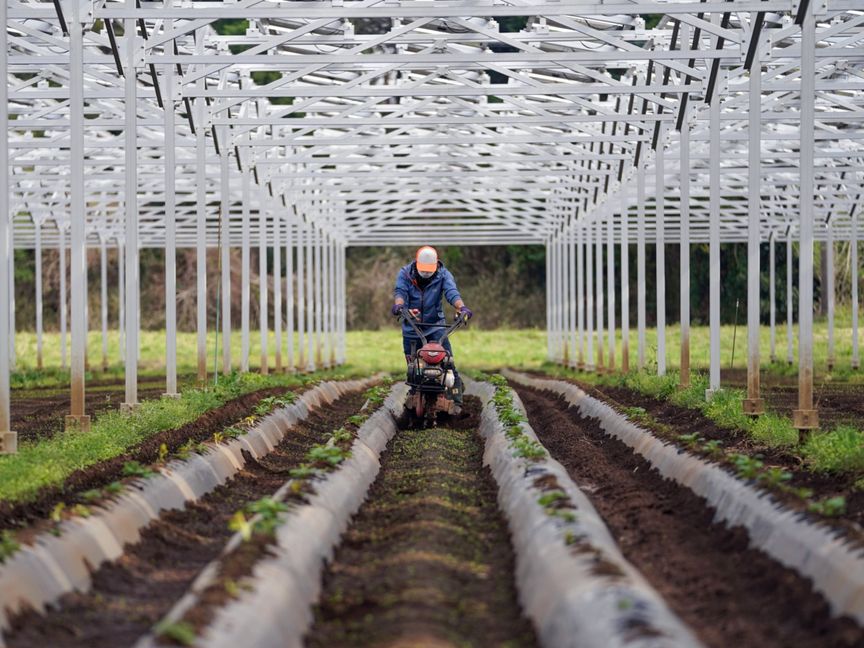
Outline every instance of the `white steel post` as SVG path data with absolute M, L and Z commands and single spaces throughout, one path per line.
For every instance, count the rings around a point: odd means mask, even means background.
M 139 347 L 139 248 L 138 231 L 137 164 L 137 89 L 135 20 L 130 18 L 124 21 L 126 47 L 125 78 L 125 232 L 124 240 L 125 250 L 125 328 L 125 400 L 122 407 L 128 411 L 138 404 L 137 385 L 137 374 Z
M 656 297 L 657 335 L 657 375 L 666 375 L 666 340 L 665 257 L 665 153 L 662 135 L 657 145 L 655 161 L 655 210 L 656 232 Z
M 776 277 L 775 231 L 772 231 L 769 236 L 769 312 L 770 360 L 772 363 L 776 362 L 776 291 L 775 287 Z
M 315 371 L 316 367 L 315 346 L 315 341 L 316 333 L 314 325 L 315 306 L 314 283 L 314 259 L 313 255 L 314 233 L 314 226 L 310 224 L 307 229 L 306 242 L 306 260 L 307 264 L 306 273 L 306 288 L 307 302 L 306 313 L 307 317 L 306 321 L 307 339 L 307 361 L 306 370 L 310 372 Z
M 119 236 L 117 238 L 117 258 L 118 280 L 118 331 L 119 349 L 121 360 L 125 366 L 125 264 L 125 247 Z
M 833 218 L 830 218 L 826 224 L 827 238 L 825 245 L 827 272 L 825 292 L 825 296 L 827 299 L 827 323 L 828 347 L 827 368 L 829 372 L 832 371 L 835 365 L 835 278 L 834 255 Z
M 102 371 L 108 370 L 108 301 L 107 278 L 107 241 L 105 235 L 100 235 L 100 303 L 101 325 L 101 331 Z
M 60 331 L 61 353 L 61 368 L 65 370 L 68 366 L 67 353 L 67 315 L 68 311 L 67 298 L 67 265 L 66 242 L 66 224 L 57 221 L 59 237 L 59 244 L 58 248 L 60 277 Z
M 43 353 L 43 337 L 44 333 L 43 314 L 43 292 L 42 243 L 41 239 L 42 223 L 41 218 L 35 218 L 34 223 L 35 247 L 35 290 L 36 312 L 37 357 L 37 368 L 42 369 L 44 364 Z M 2 115 L 0 115 L 0 122 L 2 122 Z M 2 49 L 2 44 L 0 44 L 0 49 Z M 0 128 L 2 128 L 2 123 L 0 123 Z
M 578 328 L 577 315 L 578 302 L 577 281 L 577 245 L 572 224 L 568 229 L 568 268 L 569 276 L 568 289 L 569 325 L 569 345 L 570 351 L 569 366 L 574 369 L 577 365 L 579 356 L 577 333 Z
M 196 266 L 197 364 L 197 375 L 200 382 L 206 381 L 207 377 L 207 257 L 206 230 L 207 187 L 206 170 L 205 125 L 206 106 L 204 97 L 198 97 L 196 101 L 196 127 L 195 131 L 196 153 Z M 195 32 L 196 44 L 196 54 L 204 55 L 204 30 L 198 28 Z M 204 77 L 196 82 L 196 88 L 200 93 L 204 88 Z
M 286 305 L 286 326 L 287 348 L 287 363 L 286 370 L 292 373 L 296 371 L 295 354 L 294 316 L 295 318 L 293 263 L 294 228 L 291 219 L 287 217 L 286 222 L 286 237 L 284 249 L 285 255 L 285 283 Z
M 630 371 L 629 360 L 630 303 L 629 278 L 629 206 L 624 188 L 620 186 L 621 208 L 620 249 L 621 263 L 621 319 L 622 335 L 621 368 L 622 372 L 626 373 Z
M 851 296 L 852 318 L 852 354 L 851 365 L 854 370 L 860 368 L 859 347 L 859 339 L 858 335 L 859 329 L 858 298 L 858 278 L 859 274 L 858 261 L 858 215 L 856 210 L 852 212 L 851 223 L 851 239 L 850 243 L 851 261 Z
M 646 328 L 646 275 L 645 220 L 645 175 L 644 162 L 640 161 L 637 170 L 637 366 L 640 371 L 645 368 Z
M 791 232 L 791 227 L 787 233 L 786 246 L 786 315 L 787 349 L 787 362 L 790 366 L 794 362 L 793 347 L 793 246 Z
M 335 257 L 334 240 L 327 238 L 327 294 L 325 300 L 326 317 L 327 327 L 327 338 L 328 352 L 326 360 L 329 367 L 336 366 L 336 355 L 334 341 L 334 333 L 335 329 L 334 322 L 335 309 L 334 305 L 335 295 Z
M 267 266 L 267 226 L 268 222 L 266 204 L 262 194 L 259 204 L 259 320 L 260 342 L 260 373 L 266 376 L 269 372 L 269 365 L 268 340 L 269 334 L 268 295 L 269 285 Z
M 584 253 L 585 249 L 584 244 L 584 222 L 582 218 L 576 221 L 576 285 L 577 293 L 576 297 L 577 313 L 577 336 L 578 354 L 577 367 L 584 370 L 585 364 L 585 272 Z
M 347 330 L 347 247 L 343 241 L 339 249 L 339 282 L 338 286 L 340 297 L 340 351 L 339 360 L 340 364 L 344 364 L 346 360 Z
M 608 369 L 611 371 L 615 369 L 616 344 L 615 303 L 615 262 L 614 217 L 615 212 L 611 200 L 608 204 L 607 215 L 607 298 L 608 340 Z
M 594 224 L 594 243 L 596 247 L 595 254 L 596 267 L 595 271 L 596 275 L 597 330 L 597 371 L 601 372 L 606 370 L 604 354 L 605 350 L 605 344 L 604 335 L 605 331 L 604 318 L 604 289 L 603 266 L 603 242 L 602 209 L 602 205 Z
M 552 312 L 552 284 L 553 280 L 552 273 L 552 239 L 551 238 L 545 242 L 545 304 L 546 316 L 545 321 L 546 327 L 547 359 L 554 362 L 552 334 L 553 327 Z
M 680 247 L 679 278 L 680 294 L 679 298 L 680 314 L 680 350 L 679 385 L 683 388 L 689 387 L 690 383 L 690 226 L 690 130 L 688 117 L 686 114 L 680 132 L 680 170 L 679 174 L 680 192 Z
M 748 168 L 748 230 L 747 298 L 748 350 L 747 379 L 747 397 L 743 402 L 743 411 L 752 416 L 764 414 L 764 402 L 760 395 L 760 350 L 759 346 L 760 320 L 760 285 L 761 271 L 760 248 L 761 172 L 761 65 L 758 46 L 750 71 L 749 85 Z
M 329 258 L 330 242 L 326 234 L 322 232 L 321 243 L 321 266 L 323 270 L 321 278 L 322 304 L 321 302 L 322 316 L 322 368 L 328 368 L 332 367 L 330 351 L 330 329 L 329 324 L 330 306 L 329 302 L 330 298 L 329 288 L 330 282 L 330 271 Z
M 4 0 L 0 4 L 0 20 L 4 26 L 0 35 L 0 74 L 2 78 L 0 85 L 0 103 L 4 108 L 0 113 L 0 158 L 3 162 L 0 172 L 0 267 L 7 268 L 9 249 L 12 233 L 9 192 L 10 179 L 9 174 L 8 111 L 8 56 L 7 13 L 8 3 Z M 11 430 L 10 375 L 10 361 L 8 345 L 2 343 L 0 350 L 0 454 L 11 454 L 17 452 L 17 433 Z M 10 299 L 8 282 L 0 282 L 0 304 L 8 304 Z M 9 336 L 9 319 L 4 317 L 0 320 L 0 340 L 7 340 Z
M 709 399 L 720 386 L 720 244 L 719 240 L 720 214 L 720 97 L 717 87 L 709 105 L 709 241 L 709 325 L 710 349 L 709 386 L 705 396 Z
M 273 241 L 272 245 L 273 255 L 273 313 L 275 360 L 275 370 L 279 373 L 283 372 L 282 349 L 283 342 L 282 337 L 283 326 L 282 315 L 282 293 L 281 286 L 282 282 L 281 239 L 282 219 L 279 214 L 278 208 L 274 208 L 273 221 Z
M 174 81 L 174 65 L 163 65 L 164 115 L 164 180 L 165 256 L 165 315 L 166 337 L 166 395 L 170 397 L 177 396 L 177 324 L 176 303 L 177 299 L 176 276 L 176 172 Z M 169 31 L 172 29 L 173 21 L 167 20 L 164 28 Z M 169 9 L 173 4 L 173 0 L 164 0 L 164 6 Z
M 587 317 L 586 330 L 587 338 L 586 361 L 586 369 L 590 370 L 594 370 L 595 366 L 594 347 L 594 304 L 593 285 L 594 281 L 593 274 L 593 252 L 594 246 L 592 238 L 592 227 L 590 221 L 586 220 L 585 224 L 586 274 L 585 280 L 586 288 L 586 309 Z
M 315 288 L 315 363 L 317 367 L 324 368 L 322 343 L 323 335 L 323 289 L 322 291 L 323 283 L 322 279 L 323 269 L 322 251 L 323 243 L 323 233 L 319 230 L 315 230 L 314 261 L 315 269 L 314 274 L 315 280 L 314 284 Z
M 818 428 L 818 414 L 813 403 L 813 248 L 815 170 L 814 166 L 815 150 L 815 20 L 813 3 L 811 1 L 804 12 L 801 34 L 800 91 L 800 231 L 799 264 L 799 398 L 798 409 L 793 411 L 793 425 L 804 434 L 809 430 Z
M 229 131 L 227 126 L 221 129 L 222 139 L 220 162 L 220 201 L 221 205 L 220 224 L 221 299 L 222 356 L 222 371 L 225 376 L 231 373 L 231 267 L 230 244 L 230 163 Z
M 297 226 L 297 238 L 296 242 L 297 252 L 297 319 L 298 341 L 298 357 L 297 368 L 302 371 L 306 369 L 306 336 L 305 321 L 306 307 L 305 284 L 305 245 L 304 240 L 306 235 L 305 224 L 301 219 Z
M 250 241 L 250 171 L 247 164 L 244 168 L 242 174 L 242 207 L 241 242 L 241 371 L 249 372 L 250 338 L 250 305 L 251 295 L 250 282 L 251 278 Z
M 69 28 L 70 36 L 70 84 L 69 88 L 70 132 L 70 228 L 71 332 L 71 410 L 65 421 L 67 430 L 89 431 L 90 420 L 85 414 L 85 374 L 87 325 L 86 318 L 86 217 L 85 210 L 83 113 L 84 107 L 83 80 L 83 26 L 79 3 L 73 3 Z M 9 304 L 9 299 L 2 303 Z

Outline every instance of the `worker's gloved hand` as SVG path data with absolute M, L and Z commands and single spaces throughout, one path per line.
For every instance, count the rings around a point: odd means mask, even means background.
M 403 304 L 394 304 L 391 309 L 391 314 L 395 317 L 399 317 L 404 306 Z
M 463 305 L 460 310 L 460 313 L 464 316 L 466 320 L 470 320 L 473 316 L 473 311 L 466 306 Z

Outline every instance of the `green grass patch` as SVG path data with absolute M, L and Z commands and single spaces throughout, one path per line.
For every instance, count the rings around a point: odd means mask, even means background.
M 810 469 L 816 472 L 827 473 L 864 473 L 864 432 L 848 426 L 839 426 L 832 431 L 812 434 L 801 448 L 802 453 Z

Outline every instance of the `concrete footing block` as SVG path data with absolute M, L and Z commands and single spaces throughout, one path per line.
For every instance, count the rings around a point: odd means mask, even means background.
M 13 454 L 17 453 L 18 443 L 18 436 L 16 431 L 8 431 L 6 432 L 0 432 L 0 455 L 5 454 Z

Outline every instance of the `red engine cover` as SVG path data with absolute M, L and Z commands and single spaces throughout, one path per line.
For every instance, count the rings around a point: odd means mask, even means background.
M 429 364 L 434 365 L 438 364 L 443 361 L 446 356 L 446 352 L 442 344 L 434 343 L 428 343 L 421 348 L 419 352 L 420 358 Z

